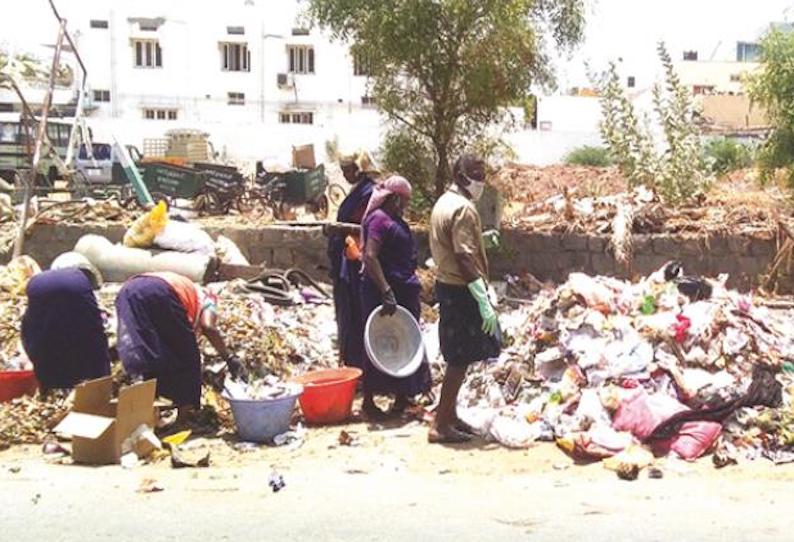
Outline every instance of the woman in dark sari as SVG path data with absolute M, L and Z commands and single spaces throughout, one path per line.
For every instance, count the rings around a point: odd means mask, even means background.
M 420 284 L 415 272 L 417 267 L 417 249 L 409 227 L 402 217 L 411 195 L 411 184 L 405 179 L 394 175 L 378 186 L 373 193 L 362 224 L 362 235 L 364 243 L 364 271 L 361 286 L 362 309 L 364 322 L 374 310 L 383 305 L 382 317 L 387 317 L 395 313 L 398 304 L 409 310 L 418 322 L 420 317 Z M 395 397 L 391 413 L 399 414 L 408 406 L 410 397 L 428 392 L 431 386 L 431 377 L 428 363 L 424 361 L 413 375 L 403 378 L 396 378 L 382 372 L 373 365 L 364 353 L 364 396 L 363 411 L 369 416 L 375 418 L 383 417 L 383 412 L 374 404 L 373 394 L 389 394 Z
M 359 295 L 361 263 L 355 256 L 356 249 L 346 250 L 346 245 L 350 244 L 357 245 L 358 234 L 349 235 L 343 231 L 336 231 L 329 236 L 328 253 L 333 291 L 338 333 L 337 338 L 340 360 L 347 366 L 362 367 L 364 353 L 363 340 L 363 325 Z M 354 187 L 339 207 L 336 220 L 341 223 L 360 224 L 376 182 L 369 176 L 371 161 L 365 152 L 359 155 L 343 158 L 340 163 L 344 177 Z
M 82 381 L 110 375 L 110 358 L 107 338 L 105 334 L 102 315 L 93 290 L 99 288 L 101 280 L 97 271 L 85 261 L 85 265 L 55 269 L 38 274 L 29 281 L 27 287 L 28 305 L 22 321 L 21 334 L 23 345 L 32 364 L 42 391 L 71 388 Z
M 118 351 L 125 371 L 134 378 L 157 378 L 157 395 L 170 399 L 178 408 L 178 421 L 186 421 L 200 405 L 201 389 L 201 357 L 197 340 L 199 335 L 204 335 L 227 364 L 229 372 L 236 377 L 243 371 L 242 363 L 228 349 L 217 327 L 217 304 L 215 296 L 192 282 L 189 278 L 171 272 L 160 272 L 136 276 L 128 280 L 121 289 L 116 300 L 118 323 Z

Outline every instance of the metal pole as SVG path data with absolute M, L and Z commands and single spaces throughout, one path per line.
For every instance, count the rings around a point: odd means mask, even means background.
M 42 141 L 46 134 L 48 116 L 52 101 L 56 76 L 59 66 L 61 53 L 64 39 L 66 22 L 62 19 L 59 26 L 58 37 L 55 48 L 51 72 L 50 71 L 48 86 L 39 121 L 33 158 L 29 175 L 25 188 L 21 220 L 13 252 L 13 258 L 21 256 L 23 251 L 25 235 L 29 213 L 30 201 L 33 187 L 35 183 L 38 166 L 41 157 Z

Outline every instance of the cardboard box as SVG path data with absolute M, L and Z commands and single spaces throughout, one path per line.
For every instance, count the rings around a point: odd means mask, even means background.
M 107 377 L 82 383 L 75 388 L 75 399 L 73 409 L 53 431 L 72 436 L 72 456 L 75 462 L 94 465 L 119 463 L 122 453 L 122 443 L 127 439 L 143 424 L 155 428 L 156 416 L 154 404 L 156 389 L 156 380 L 151 380 L 122 388 L 117 401 L 112 400 L 112 377 Z
M 293 158 L 293 167 L 301 169 L 314 169 L 317 167 L 313 143 L 308 145 L 298 146 L 297 147 L 293 146 L 292 152 Z

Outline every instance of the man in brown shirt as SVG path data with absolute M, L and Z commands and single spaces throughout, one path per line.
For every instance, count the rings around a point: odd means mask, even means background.
M 458 159 L 453 169 L 454 183 L 434 206 L 431 217 L 430 232 L 430 248 L 438 269 L 436 292 L 440 307 L 439 335 L 442 354 L 447 364 L 435 421 L 427 439 L 433 443 L 447 443 L 464 442 L 471 439 L 471 431 L 458 417 L 456 411 L 457 397 L 469 364 L 499 356 L 500 350 L 500 333 L 496 314 L 487 296 L 488 265 L 482 237 L 481 220 L 474 204 L 481 196 L 485 186 L 485 165 L 483 160 L 473 155 L 465 154 Z

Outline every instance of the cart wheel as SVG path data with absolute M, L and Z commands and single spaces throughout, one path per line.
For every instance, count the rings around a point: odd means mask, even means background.
M 321 220 L 328 218 L 329 208 L 329 199 L 323 194 L 319 199 L 314 202 L 313 207 L 313 211 L 316 218 Z
M 136 210 L 139 206 L 137 199 L 134 193 L 131 185 L 127 184 L 122 186 L 119 193 L 119 200 L 121 207 L 127 210 Z
M 211 192 L 207 192 L 196 197 L 194 201 L 194 209 L 200 213 L 198 214 L 206 214 L 215 215 L 224 213 L 224 206 L 217 195 Z
M 250 191 L 246 190 L 233 200 L 233 205 L 243 215 L 247 214 L 253 211 L 257 204 L 261 203 L 261 199 L 256 196 Z
M 273 201 L 271 205 L 276 220 L 286 220 L 291 209 L 289 204 L 283 201 Z

